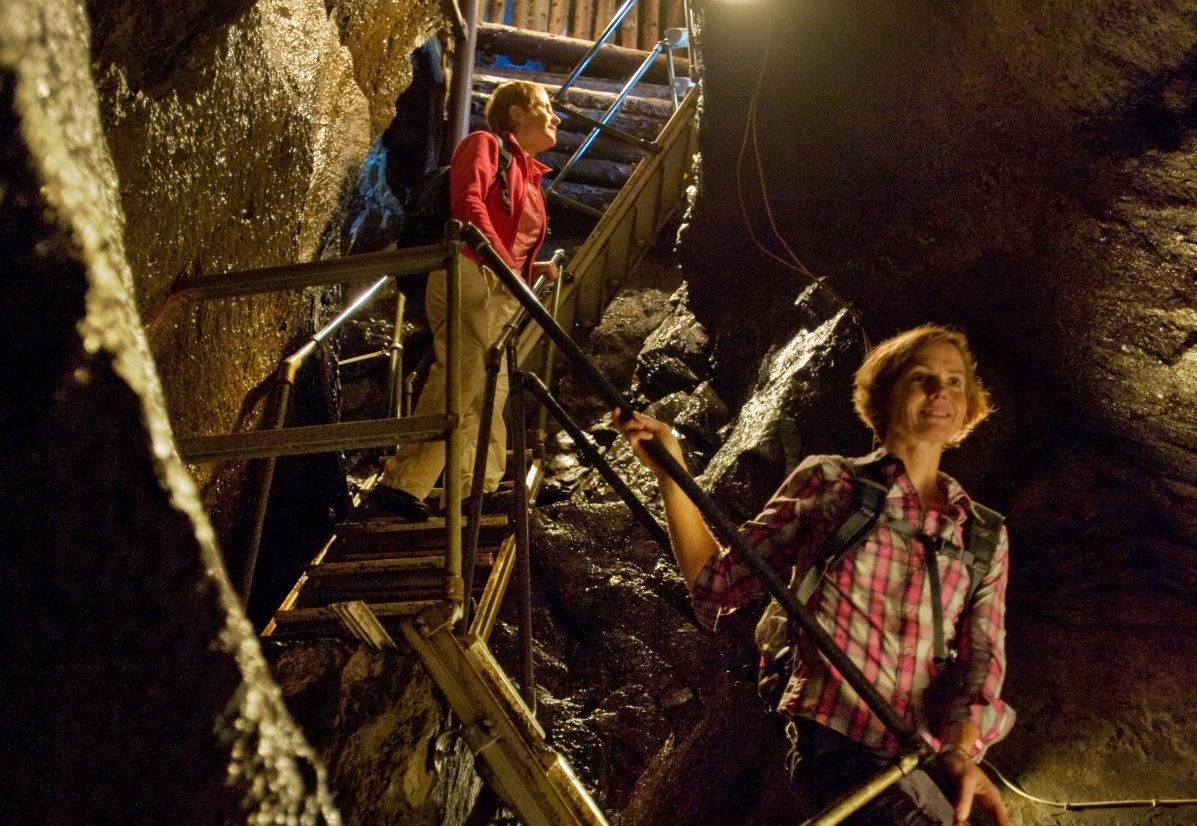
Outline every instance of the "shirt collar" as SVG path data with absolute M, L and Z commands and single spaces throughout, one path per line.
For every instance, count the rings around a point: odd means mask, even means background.
M 971 510 L 971 498 L 959 482 L 946 473 L 939 471 L 938 476 L 940 484 L 946 484 L 947 501 L 953 506 L 952 511 L 943 515 L 952 520 L 958 522 L 964 519 Z M 886 464 L 885 473 L 891 487 L 897 484 L 897 475 L 905 473 L 904 463 L 900 457 L 882 447 L 855 461 L 857 466 L 879 463 Z
M 524 150 L 512 132 L 509 131 L 502 133 L 501 138 L 516 157 L 522 158 L 526 164 L 541 174 L 542 176 L 551 169 L 548 165 L 544 164 Z

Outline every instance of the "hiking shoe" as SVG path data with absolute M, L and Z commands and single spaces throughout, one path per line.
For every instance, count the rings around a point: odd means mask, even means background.
M 514 491 L 508 489 L 482 494 L 482 514 L 512 514 L 515 503 Z M 463 514 L 468 515 L 471 511 L 473 497 L 465 497 L 462 501 L 461 508 Z
M 367 510 L 370 515 L 375 516 L 395 517 L 408 522 L 426 522 L 429 517 L 429 508 L 423 502 L 404 490 L 384 485 L 376 485 L 369 493 L 367 499 Z

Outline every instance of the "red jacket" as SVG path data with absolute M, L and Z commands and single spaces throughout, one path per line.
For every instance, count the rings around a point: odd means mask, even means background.
M 478 227 L 509 266 L 517 267 L 510 250 L 516 236 L 520 215 L 532 192 L 535 203 L 529 205 L 540 212 L 542 229 L 539 238 L 530 250 L 520 273 L 531 284 L 531 266 L 547 235 L 547 214 L 539 186 L 544 174 L 549 168 L 524 151 L 509 132 L 503 136 L 514 159 L 506 172 L 512 204 L 509 213 L 504 203 L 502 183 L 498 180 L 499 156 L 499 138 L 490 131 L 476 131 L 466 136 L 457 147 L 451 160 L 450 183 L 451 211 L 454 219 L 469 222 Z M 467 246 L 465 254 L 475 261 L 480 260 Z

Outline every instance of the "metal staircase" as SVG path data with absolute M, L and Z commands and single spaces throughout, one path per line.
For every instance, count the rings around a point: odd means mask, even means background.
M 410 439 L 446 440 L 446 483 L 443 509 L 424 524 L 350 515 L 318 551 L 262 633 L 266 638 L 295 639 L 342 636 L 387 650 L 406 644 L 417 653 L 462 723 L 464 737 L 479 761 L 479 771 L 525 826 L 606 826 L 606 819 L 560 755 L 551 749 L 535 717 L 534 689 L 529 671 L 516 686 L 490 654 L 487 642 L 509 584 L 520 564 L 520 520 L 506 515 L 483 515 L 477 524 L 478 542 L 472 563 L 473 583 L 462 577 L 462 534 L 476 526 L 463 522 L 458 484 L 457 400 L 447 398 L 444 416 L 391 418 L 296 428 L 284 427 L 286 404 L 297 369 L 354 308 L 350 308 L 294 355 L 283 360 L 278 373 L 281 412 L 273 430 L 182 439 L 178 450 L 191 463 L 261 457 L 271 470 L 277 456 L 388 446 Z M 637 148 L 641 156 L 611 200 L 600 208 L 592 230 L 569 261 L 551 304 L 564 333 L 597 324 L 603 309 L 682 203 L 696 146 L 694 131 L 697 90 L 688 89 L 657 136 Z M 460 241 L 450 236 L 442 246 L 401 250 L 188 280 L 176 285 L 176 293 L 200 300 L 325 284 L 371 283 L 371 291 L 390 278 L 448 266 L 451 298 Z M 538 324 L 529 324 L 511 350 L 520 368 L 540 375 L 550 384 L 554 346 Z M 531 502 L 541 483 L 541 464 L 533 459 L 520 481 Z M 268 501 L 271 474 L 264 473 L 256 543 Z M 242 591 L 247 600 L 253 566 Z M 451 348 L 454 312 L 449 321 Z

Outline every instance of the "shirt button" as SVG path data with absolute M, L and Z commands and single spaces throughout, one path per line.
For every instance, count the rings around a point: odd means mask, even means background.
M 913 656 L 914 650 L 912 646 L 908 646 L 903 649 L 903 654 L 906 656 Z
M 916 612 L 917 608 L 914 604 L 910 603 L 904 604 L 904 610 L 907 615 L 912 615 Z

